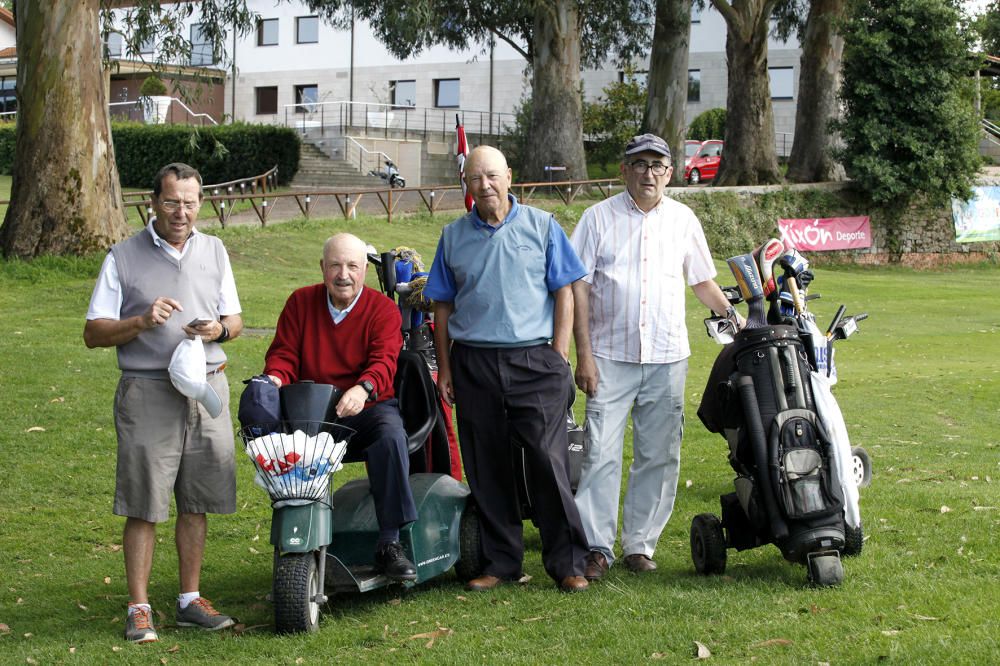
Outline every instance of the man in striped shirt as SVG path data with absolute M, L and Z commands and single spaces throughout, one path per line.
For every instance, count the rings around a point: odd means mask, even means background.
M 716 273 L 700 222 L 688 207 L 662 195 L 673 169 L 669 147 L 660 137 L 648 133 L 629 140 L 620 169 L 627 190 L 585 210 L 570 240 L 589 274 L 573 284 L 575 311 L 573 328 L 577 352 L 576 385 L 587 394 L 586 427 L 591 444 L 575 498 L 591 548 L 584 576 L 593 581 L 601 578 L 614 561 L 626 421 L 631 410 L 634 435 L 633 458 L 624 500 L 621 545 L 625 566 L 636 574 L 657 568 L 651 556 L 674 507 L 683 427 L 684 384 L 690 352 L 685 324 L 685 284 L 703 304 L 722 315 L 730 305 L 714 279 Z

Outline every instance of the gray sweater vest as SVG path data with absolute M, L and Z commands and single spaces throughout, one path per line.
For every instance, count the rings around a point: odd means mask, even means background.
M 155 244 L 147 227 L 140 232 L 110 248 L 116 262 L 123 298 L 120 319 L 142 315 L 157 297 L 171 297 L 183 306 L 183 312 L 174 312 L 164 325 L 144 331 L 131 341 L 117 347 L 118 362 L 123 374 L 153 377 L 166 377 L 170 359 L 176 346 L 188 337 L 181 328 L 196 317 L 217 319 L 226 250 L 218 238 L 201 233 L 192 234 L 186 242 L 186 251 L 182 259 L 176 260 Z M 219 343 L 206 343 L 207 371 L 216 369 L 227 359 Z

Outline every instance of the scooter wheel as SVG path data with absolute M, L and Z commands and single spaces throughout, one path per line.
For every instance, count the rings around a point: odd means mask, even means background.
M 846 557 L 851 557 L 859 555 L 862 551 L 864 538 L 863 525 L 859 524 L 857 529 L 845 524 L 844 528 L 845 532 L 845 544 L 842 550 L 842 555 Z
M 872 476 L 871 460 L 866 450 L 861 447 L 852 447 L 852 475 L 858 487 L 863 488 L 867 487 L 871 484 Z
M 692 521 L 690 536 L 692 559 L 697 572 L 705 575 L 725 573 L 727 559 L 726 543 L 721 520 L 712 513 L 704 513 L 696 516 Z
M 459 581 L 468 582 L 481 574 L 484 565 L 482 559 L 481 550 L 480 521 L 477 507 L 470 497 L 461 516 L 459 530 L 459 545 L 460 549 L 459 558 L 455 565 L 455 571 Z
M 807 556 L 807 571 L 809 580 L 813 585 L 821 587 L 829 587 L 838 585 L 843 581 L 844 571 L 838 551 L 811 552 Z
M 315 632 L 319 626 L 320 605 L 315 600 L 322 591 L 322 583 L 319 579 L 318 569 L 315 553 L 288 553 L 276 558 L 273 579 L 273 590 L 272 594 L 276 633 L 292 633 Z

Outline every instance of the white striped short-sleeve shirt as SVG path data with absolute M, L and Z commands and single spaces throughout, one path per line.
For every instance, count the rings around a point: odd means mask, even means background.
M 647 213 L 641 210 L 626 191 L 586 209 L 571 237 L 571 242 L 589 274 L 582 279 L 591 284 L 589 326 L 593 355 L 621 362 L 644 363 L 672 363 L 691 356 L 685 321 L 685 287 L 714 278 L 717 274 L 700 223 L 689 207 L 664 196 L 658 205 Z

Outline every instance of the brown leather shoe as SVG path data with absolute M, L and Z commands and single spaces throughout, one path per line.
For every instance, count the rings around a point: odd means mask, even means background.
M 466 589 L 470 591 L 484 591 L 491 590 L 501 585 L 503 581 L 502 579 L 488 574 L 485 574 L 471 580 L 466 584 Z
M 582 576 L 570 576 L 563 578 L 559 585 L 560 590 L 570 593 L 584 591 L 590 586 L 586 578 Z
M 595 581 L 599 580 L 608 572 L 609 568 L 606 557 L 599 551 L 594 550 L 590 552 L 586 558 L 586 562 L 584 576 L 588 581 Z
M 656 563 L 649 557 L 643 554 L 634 554 L 624 557 L 624 565 L 633 573 L 641 573 L 655 570 L 657 567 Z

